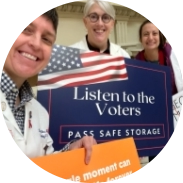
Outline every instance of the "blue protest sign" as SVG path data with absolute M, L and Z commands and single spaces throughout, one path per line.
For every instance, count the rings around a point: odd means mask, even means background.
M 161 66 L 134 60 L 130 59 L 116 57 L 120 64 L 124 59 L 126 64 L 112 66 L 113 74 L 108 70 L 103 72 L 109 72 L 107 78 L 103 75 L 99 77 L 95 72 L 98 68 L 98 64 L 94 66 L 94 70 L 87 72 L 92 72 L 92 76 L 84 72 L 85 78 L 73 82 L 73 70 L 77 70 L 74 76 L 78 77 L 78 73 L 80 69 L 87 70 L 87 68 L 70 68 L 63 71 L 53 71 L 54 78 L 49 78 L 49 73 L 47 76 L 46 69 L 39 77 L 39 82 L 38 101 L 48 110 L 50 118 L 50 127 L 49 132 L 54 141 L 54 148 L 58 150 L 72 139 L 80 137 L 84 135 L 93 135 L 96 139 L 98 143 L 132 136 L 134 137 L 139 156 L 150 156 L 157 155 L 167 143 L 173 132 L 172 102 L 170 80 L 170 71 L 168 67 Z M 108 56 L 107 62 L 113 60 L 115 57 Z M 65 53 L 64 60 L 66 60 L 68 51 L 65 47 Z M 58 60 L 54 54 L 53 61 Z M 51 66 L 53 70 L 54 64 L 51 60 Z M 93 74 L 99 78 L 92 79 Z M 72 65 L 82 64 L 82 58 L 80 63 L 76 63 Z M 67 72 L 67 76 L 59 74 Z M 102 61 L 106 61 L 106 59 L 101 59 Z M 77 50 L 73 49 L 72 53 Z M 60 65 L 64 63 L 57 63 Z M 75 59 L 69 59 L 73 61 Z

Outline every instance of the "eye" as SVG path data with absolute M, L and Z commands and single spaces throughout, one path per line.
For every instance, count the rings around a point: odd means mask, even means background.
M 26 27 L 23 31 L 24 33 L 31 34 L 33 32 L 32 28 L 28 27 Z
M 110 16 L 108 15 L 103 15 L 103 19 L 105 20 L 109 20 L 110 18 Z
M 97 15 L 95 14 L 91 14 L 90 17 L 93 18 L 97 18 Z
M 148 36 L 149 34 L 148 33 L 144 33 L 143 36 Z
M 52 42 L 51 38 L 44 37 L 42 38 L 43 40 L 46 44 L 51 45 L 53 44 L 53 40 Z
M 94 13 L 93 13 L 89 15 L 90 20 L 93 22 L 97 21 L 98 19 L 98 15 Z

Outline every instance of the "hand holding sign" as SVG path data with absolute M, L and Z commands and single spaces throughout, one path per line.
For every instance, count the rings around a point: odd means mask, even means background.
M 117 140 L 105 143 L 94 145 L 92 149 L 92 156 L 89 165 L 86 165 L 82 160 L 85 154 L 85 150 L 82 148 L 71 151 L 60 153 L 50 155 L 42 157 L 32 159 L 32 161 L 45 170 L 57 176 L 71 181 L 80 182 L 86 182 L 95 183 L 112 181 L 129 175 L 133 173 L 141 168 L 135 145 L 133 138 L 127 138 L 125 139 Z M 91 140 L 93 138 L 88 138 Z
M 97 144 L 96 140 L 92 137 L 94 136 L 87 136 L 83 137 L 84 138 L 78 140 L 70 145 L 69 150 L 72 150 L 84 147 L 85 149 L 85 163 L 88 164 L 89 164 L 90 158 L 91 160 L 92 149 L 92 145 L 93 145 Z

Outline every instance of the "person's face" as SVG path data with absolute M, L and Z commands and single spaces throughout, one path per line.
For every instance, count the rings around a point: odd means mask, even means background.
M 141 40 L 142 46 L 143 46 L 145 50 L 149 50 L 158 49 L 160 42 L 159 30 L 158 29 L 155 25 L 151 23 L 148 23 L 144 25 L 142 29 L 141 36 Z
M 45 17 L 41 16 L 36 19 L 30 24 L 26 27 L 16 40 L 10 50 L 5 62 L 3 70 L 16 82 L 17 81 L 24 81 L 30 77 L 31 77 L 37 74 L 47 65 L 50 58 L 51 53 L 53 44 L 55 40 L 56 34 L 55 30 L 54 30 L 52 22 Z
M 84 20 L 85 27 L 87 28 L 88 33 L 88 37 L 90 44 L 97 45 L 95 46 L 99 45 L 106 44 L 107 41 L 109 36 L 110 32 L 114 25 L 114 19 L 113 21 L 112 17 L 108 23 L 104 23 L 102 20 L 101 16 L 107 14 L 106 12 L 102 10 L 100 6 L 96 3 L 94 4 L 93 4 L 89 11 L 88 15 L 95 13 L 96 14 L 100 17 L 97 22 L 91 22 L 90 18 L 89 17 L 85 17 Z

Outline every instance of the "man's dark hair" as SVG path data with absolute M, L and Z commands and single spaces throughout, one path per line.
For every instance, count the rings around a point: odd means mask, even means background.
M 43 16 L 44 16 L 50 20 L 52 22 L 55 32 L 57 32 L 58 22 L 58 15 L 56 9 L 57 8 L 54 8 L 44 13 Z
M 159 49 L 163 49 L 164 46 L 166 42 L 166 38 L 165 37 L 161 32 L 159 29 L 159 34 L 160 42 Z M 139 38 L 141 41 L 142 35 L 142 30 L 144 26 L 148 23 L 153 23 L 148 20 L 145 20 L 141 25 L 139 31 Z

